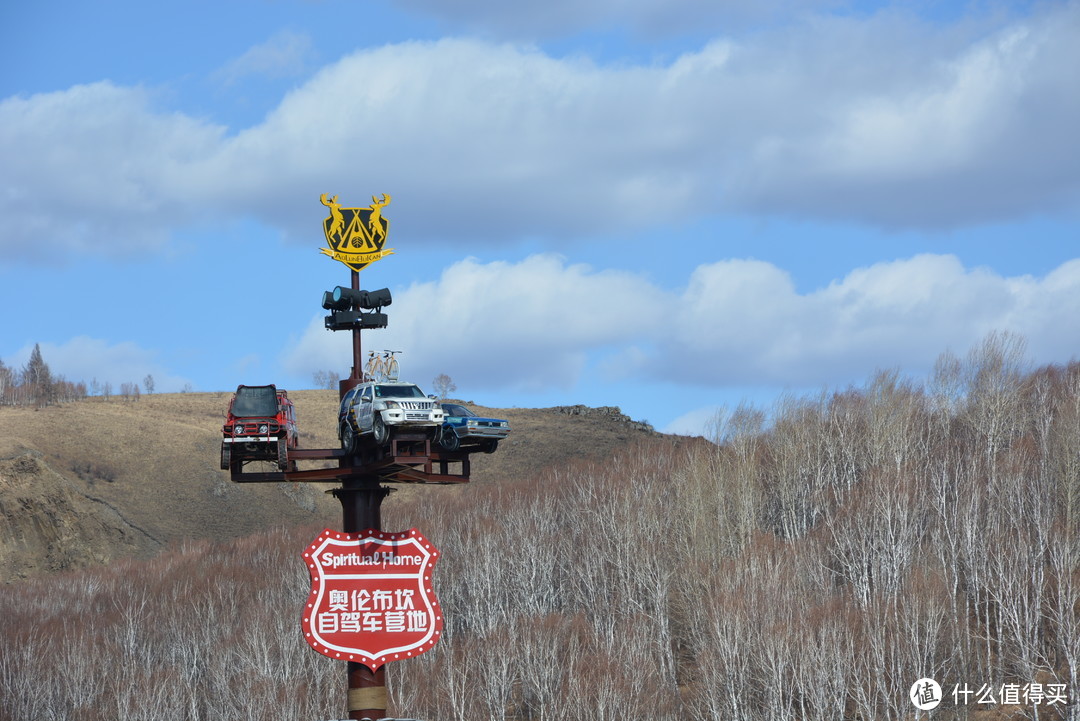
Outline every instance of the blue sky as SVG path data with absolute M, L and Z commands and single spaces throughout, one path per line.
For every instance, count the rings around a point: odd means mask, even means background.
M 426 388 L 439 372 L 451 375 L 461 397 L 491 406 L 614 405 L 665 430 L 699 433 L 718 407 L 861 383 L 881 368 L 923 378 L 943 350 L 963 354 L 993 330 L 1023 335 L 1033 365 L 1076 358 L 1080 324 L 1080 2 L 919 2 L 614 0 L 503 3 L 486 0 L 160 2 L 104 2 L 6 3 L 0 16 L 0 360 L 21 366 L 36 342 L 56 373 L 118 385 L 153 374 L 158 390 L 230 390 L 240 383 L 310 388 L 316 370 L 348 371 L 348 335 L 322 329 L 321 291 L 349 282 L 347 268 L 323 255 L 321 193 L 336 194 L 345 207 L 365 206 L 373 194 L 391 193 L 389 256 L 360 273 L 364 288 L 391 288 L 390 328 L 365 334 L 365 347 L 402 349 L 403 374 Z

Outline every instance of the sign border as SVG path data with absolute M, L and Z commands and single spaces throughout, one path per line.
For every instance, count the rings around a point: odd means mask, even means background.
M 302 614 L 301 625 L 305 641 L 316 651 L 331 658 L 361 663 L 373 670 L 388 662 L 413 657 L 430 650 L 442 635 L 442 613 L 432 587 L 431 576 L 434 565 L 440 553 L 415 527 L 403 532 L 390 533 L 370 528 L 356 533 L 325 529 L 302 554 L 313 583 Z M 375 541 L 398 548 L 413 546 L 424 558 L 419 574 L 388 574 L 393 577 L 415 578 L 419 583 L 423 602 L 434 622 L 420 642 L 385 650 L 376 655 L 327 643 L 313 626 L 312 615 L 324 592 L 325 585 L 322 565 L 314 561 L 315 557 L 329 546 L 358 546 L 368 541 Z

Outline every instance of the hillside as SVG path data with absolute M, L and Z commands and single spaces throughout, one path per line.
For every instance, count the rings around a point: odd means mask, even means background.
M 334 484 L 234 484 L 219 467 L 220 430 L 230 392 L 143 395 L 139 401 L 95 398 L 43 408 L 0 407 L 0 582 L 132 556 L 145 558 L 183 539 L 228 540 L 274 527 L 307 524 L 340 526 L 340 506 L 326 491 Z M 504 483 L 525 479 L 543 468 L 576 459 L 603 459 L 630 442 L 659 434 L 611 409 L 576 407 L 558 409 L 495 409 L 476 407 L 477 412 L 509 419 L 513 432 L 496 453 L 473 455 L 472 477 L 475 484 Z M 338 394 L 327 389 L 290 392 L 296 406 L 303 448 L 337 447 L 334 423 Z M 387 506 L 421 493 L 452 495 L 461 490 L 443 486 L 403 486 L 388 499 Z
M 1007 354 L 992 344 L 964 364 L 944 363 L 926 388 L 883 372 L 858 388 L 782 401 L 768 412 L 742 407 L 725 419 L 721 444 L 645 439 L 598 461 L 560 462 L 529 478 L 402 494 L 387 504 L 387 527 L 419 526 L 442 553 L 432 580 L 444 615 L 443 635 L 433 650 L 389 668 L 392 716 L 444 721 L 474 719 L 600 721 L 646 718 L 662 721 L 893 721 L 928 718 L 944 721 L 1077 721 L 1080 689 L 1080 363 L 1022 373 Z M 310 583 L 299 555 L 319 528 L 293 526 L 221 543 L 184 543 L 151 558 L 0 586 L 0 720 L 158 718 L 166 707 L 192 719 L 344 717 L 344 664 L 311 651 L 301 636 L 299 619 Z M 929 677 L 941 684 L 940 708 L 916 714 L 909 693 L 917 680 Z

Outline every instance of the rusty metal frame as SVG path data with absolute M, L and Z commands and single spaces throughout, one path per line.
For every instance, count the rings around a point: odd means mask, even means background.
M 243 461 L 234 462 L 230 470 L 231 481 L 238 483 L 269 483 L 290 482 L 337 483 L 356 478 L 374 478 L 381 482 L 398 483 L 458 484 L 470 482 L 469 450 L 448 452 L 432 449 L 430 439 L 422 434 L 403 434 L 392 439 L 388 450 L 374 445 L 366 446 L 352 457 L 347 457 L 342 449 L 288 449 L 289 466 L 292 470 L 270 472 L 254 471 L 245 473 Z M 339 465 L 329 468 L 299 469 L 297 461 L 316 461 L 337 460 Z

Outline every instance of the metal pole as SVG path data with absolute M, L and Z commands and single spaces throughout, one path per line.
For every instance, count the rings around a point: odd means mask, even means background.
M 344 481 L 342 487 L 332 491 L 342 505 L 343 517 L 343 532 L 354 533 L 368 529 L 381 530 L 381 503 L 390 490 L 379 485 L 377 477 L 359 477 Z M 363 664 L 349 661 L 347 665 L 349 719 L 385 719 L 388 704 L 384 665 L 374 672 Z
M 353 361 L 349 377 L 339 381 L 339 398 L 343 397 L 351 389 L 362 382 L 363 370 L 361 336 L 361 329 L 354 326 L 351 330 L 352 339 Z M 351 289 L 360 291 L 359 271 L 351 270 Z M 358 310 L 357 306 L 353 306 L 352 310 Z
M 353 355 L 353 365 L 351 378 L 362 382 L 362 367 L 361 328 L 355 327 L 351 331 L 352 335 Z M 354 291 L 360 291 L 359 271 L 351 270 L 351 286 Z M 358 306 L 354 306 L 352 310 L 359 310 Z
M 341 488 L 333 490 L 342 507 L 343 532 L 354 533 L 369 529 L 381 530 L 381 503 L 390 490 L 379 485 L 377 476 L 358 476 L 344 480 Z M 388 703 L 385 676 L 385 665 L 374 671 L 360 663 L 348 661 L 347 666 L 347 692 L 349 719 L 385 719 Z M 342 398 L 348 390 L 362 382 L 362 358 L 361 329 L 352 328 L 353 363 L 350 378 L 339 384 L 339 393 Z M 359 271 L 352 270 L 351 275 L 351 288 L 360 291 Z

